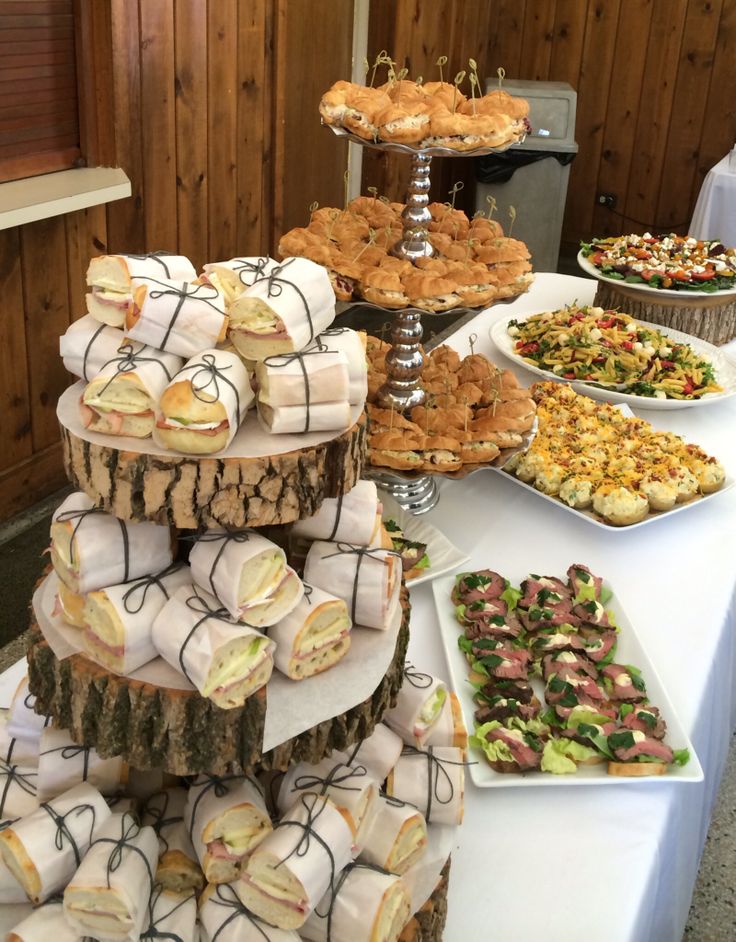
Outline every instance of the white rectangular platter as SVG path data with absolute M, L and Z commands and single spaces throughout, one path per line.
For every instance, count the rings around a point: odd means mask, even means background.
M 580 766 L 575 774 L 561 775 L 539 772 L 512 774 L 499 773 L 492 769 L 480 751 L 470 746 L 470 775 L 474 783 L 480 788 L 509 787 L 564 787 L 572 785 L 635 785 L 666 782 L 695 783 L 703 780 L 703 770 L 692 745 L 676 714 L 671 702 L 653 665 L 615 594 L 608 606 L 613 610 L 620 629 L 615 663 L 632 664 L 641 669 L 651 704 L 658 706 L 667 726 L 666 743 L 674 749 L 688 748 L 691 760 L 683 767 L 673 765 L 665 775 L 648 777 L 620 777 L 607 775 L 607 764 Z M 457 642 L 463 630 L 455 617 L 450 594 L 455 581 L 454 576 L 447 576 L 433 582 L 435 603 L 452 685 L 460 701 L 464 719 L 470 733 L 475 729 L 473 689 L 468 680 L 469 665 Z M 529 573 L 510 573 L 496 569 L 517 587 Z M 531 682 L 544 706 L 543 682 L 534 678 Z M 560 572 L 545 573 L 564 578 L 565 565 Z

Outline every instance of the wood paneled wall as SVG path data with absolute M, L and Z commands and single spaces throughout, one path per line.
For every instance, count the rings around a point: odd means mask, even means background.
M 372 0 L 369 58 L 384 48 L 414 76 L 439 77 L 432 64 L 441 53 L 450 56 L 445 75 L 467 68 L 467 57 L 474 56 L 482 76 L 494 75 L 502 65 L 508 78 L 569 82 L 578 92 L 576 137 L 580 148 L 570 175 L 563 238 L 572 242 L 595 235 L 648 228 L 686 231 L 705 172 L 734 146 L 736 127 L 736 0 L 453 0 L 438 5 L 422 0 Z M 366 161 L 366 178 L 393 199 L 401 198 L 406 169 L 400 158 L 379 156 Z M 472 208 L 472 161 L 437 162 L 435 197 L 444 200 L 453 180 L 461 179 L 467 184 L 458 201 Z M 596 205 L 598 192 L 614 193 L 617 200 L 615 211 Z

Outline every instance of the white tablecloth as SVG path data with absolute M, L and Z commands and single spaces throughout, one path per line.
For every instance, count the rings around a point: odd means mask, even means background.
M 491 471 L 459 482 L 443 482 L 439 505 L 425 518 L 472 556 L 465 568 L 487 567 L 510 573 L 546 572 L 562 576 L 572 562 L 584 562 L 611 581 L 698 752 L 706 776 L 703 784 L 643 784 L 584 788 L 480 789 L 469 783 L 466 799 L 466 816 L 452 861 L 446 942 L 485 940 L 569 942 L 681 942 L 702 847 L 736 715 L 734 622 L 736 575 L 736 490 L 725 494 L 710 503 L 632 531 L 604 532 Z M 449 339 L 460 353 L 469 353 L 467 338 L 473 332 L 479 336 L 475 349 L 503 362 L 488 337 L 488 326 L 502 316 L 554 308 L 574 299 L 589 304 L 596 283 L 568 276 L 540 274 L 528 295 L 480 316 Z M 688 436 L 736 470 L 736 403 L 699 409 L 640 413 L 656 426 Z M 411 662 L 447 678 L 430 584 L 412 590 Z
M 689 230 L 689 234 L 699 239 L 719 239 L 727 246 L 736 246 L 736 147 L 732 152 L 721 160 L 707 173 L 700 191 Z

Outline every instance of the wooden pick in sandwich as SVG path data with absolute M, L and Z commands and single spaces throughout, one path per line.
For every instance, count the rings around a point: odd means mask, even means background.
M 477 115 L 476 114 L 475 95 L 476 88 L 478 85 L 478 80 L 476 75 L 471 72 L 469 78 L 471 86 L 471 100 L 472 104 L 473 116 Z M 469 60 L 472 62 L 475 60 Z
M 369 237 L 367 243 L 361 249 L 353 259 L 353 262 L 356 262 L 367 248 L 375 244 L 377 234 L 375 230 L 369 227 Z
M 364 83 L 367 83 L 367 76 L 370 69 L 370 64 L 368 58 L 364 57 L 363 61 L 364 75 Z
M 393 426 L 395 407 L 393 403 L 391 405 L 390 421 L 389 432 L 392 432 L 393 428 Z
M 374 82 L 377 69 L 379 65 L 383 63 L 387 54 L 387 50 L 381 50 L 376 57 L 373 65 L 373 69 L 371 78 L 370 87 L 373 87 Z
M 319 202 L 315 200 L 309 205 L 308 209 L 311 215 L 313 213 L 319 208 Z
M 491 220 L 494 212 L 496 211 L 497 205 L 495 198 L 489 194 L 485 199 L 489 207 L 489 216 L 488 214 L 489 221 Z
M 349 188 L 350 178 L 351 174 L 349 169 L 346 169 L 343 175 L 344 183 L 344 195 L 345 213 L 347 210 L 349 199 Z
M 373 209 L 375 206 L 376 200 L 378 196 L 378 188 L 374 186 L 367 187 L 369 193 L 373 196 Z
M 476 342 L 477 344 L 478 339 L 478 335 L 475 333 L 471 333 L 468 338 L 468 342 L 471 350 L 471 355 L 474 355 L 474 346 Z
M 456 181 L 453 185 L 450 191 L 448 191 L 448 194 L 451 198 L 451 209 L 455 209 L 455 200 L 457 193 L 461 191 L 464 187 L 464 181 Z
M 453 93 L 453 102 L 452 113 L 455 114 L 456 112 L 457 100 L 457 94 L 460 85 L 465 78 L 466 74 L 464 70 L 457 73 L 453 81 L 455 87 Z
M 506 75 L 505 70 L 502 66 L 497 69 L 498 80 L 498 84 L 499 90 L 502 86 L 505 75 Z
M 440 74 L 440 80 L 441 84 L 444 80 L 443 73 L 443 66 L 447 64 L 448 58 L 445 54 L 437 58 L 435 65 L 436 64 L 438 66 Z
M 508 237 L 510 238 L 512 233 L 513 227 L 517 214 L 514 206 L 509 206 L 508 212 L 510 223 L 508 233 Z

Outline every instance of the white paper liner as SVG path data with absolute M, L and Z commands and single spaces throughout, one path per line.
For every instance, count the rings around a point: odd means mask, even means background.
M 197 913 L 196 897 L 194 893 L 187 896 L 167 891 L 157 885 L 151 897 L 142 929 L 141 938 L 156 938 L 164 934 L 172 941 L 193 942 L 198 939 L 199 933 L 196 923 Z
M 379 783 L 383 782 L 400 757 L 404 744 L 400 737 L 383 723 L 379 723 L 375 727 L 373 733 L 344 752 L 332 752 L 333 757 L 352 765 L 358 764 L 364 766 L 372 777 Z
M 207 275 L 214 274 L 219 280 L 221 284 L 225 285 L 233 297 L 238 296 L 245 288 L 250 286 L 257 280 L 267 275 L 281 264 L 268 256 L 247 256 L 234 258 L 225 261 L 206 263 L 202 268 Z
M 385 713 L 383 721 L 409 745 L 420 747 L 424 746 L 431 730 L 440 718 L 442 710 L 439 711 L 433 724 L 427 728 L 418 729 L 421 712 L 427 702 L 441 690 L 446 694 L 443 707 L 450 701 L 446 685 L 440 678 L 414 671 L 413 668 L 406 668 L 404 681 L 398 695 L 396 705 Z
M 92 590 L 132 580 L 148 573 L 160 571 L 172 562 L 171 532 L 169 527 L 149 522 L 124 522 L 108 513 L 95 511 L 93 501 L 83 492 L 75 492 L 68 497 L 53 514 L 52 520 L 56 522 L 60 517 L 71 516 L 64 522 L 73 530 L 72 551 L 78 575 L 78 592 L 83 594 Z M 83 514 L 91 510 L 86 516 L 72 516 L 77 513 Z
M 346 427 L 352 408 L 346 398 L 340 401 L 315 403 L 308 405 L 272 407 L 264 403 L 258 402 L 258 418 L 263 428 L 268 430 L 272 435 L 293 434 L 342 429 Z
M 191 583 L 191 570 L 186 564 L 175 564 L 176 568 L 148 577 L 98 590 L 100 594 L 108 599 L 124 628 L 123 661 L 120 672 L 127 676 L 159 656 L 152 639 L 152 625 L 157 615 L 178 588 Z M 92 634 L 91 630 L 77 629 L 80 633 L 80 642 L 88 658 L 100 664 L 95 647 L 88 641 L 87 634 Z
M 120 329 L 103 324 L 87 313 L 72 323 L 66 331 L 59 339 L 59 349 L 65 368 L 71 373 L 87 382 L 95 376 L 106 362 L 116 356 L 118 349 L 123 345 L 125 338 L 124 332 Z
M 346 400 L 349 395 L 349 378 L 347 357 L 341 351 L 331 351 L 315 345 L 300 353 L 283 356 L 272 356 L 258 363 L 255 371 L 259 389 L 258 400 L 275 407 L 311 405 Z
M 341 428 L 289 435 L 280 435 L 276 437 L 261 426 L 255 412 L 249 412 L 232 441 L 227 448 L 206 457 L 221 458 L 257 458 L 285 454 L 291 451 L 310 448 L 331 440 L 356 423 L 363 410 L 362 405 L 351 406 L 349 418 Z M 153 439 L 140 439 L 124 436 L 112 436 L 93 431 L 84 427 L 79 416 L 78 403 L 85 384 L 78 382 L 64 391 L 59 398 L 57 406 L 57 417 L 61 425 L 76 437 L 95 445 L 131 452 L 166 458 L 184 454 L 178 451 L 169 450 L 157 445 Z
M 309 629 L 308 622 L 314 617 L 318 617 L 323 606 L 329 605 L 331 609 L 341 612 L 347 617 L 347 630 L 350 631 L 351 626 L 344 601 L 316 587 L 309 585 L 303 587 L 303 596 L 290 613 L 269 628 L 268 634 L 276 644 L 274 656 L 274 666 L 288 677 L 292 659 L 297 659 L 302 653 L 308 658 L 312 652 L 302 650 L 301 643 L 305 640 L 299 637 L 303 631 L 307 633 Z M 335 636 L 329 643 L 334 644 L 339 636 Z
M 341 498 L 326 498 L 315 514 L 294 523 L 290 532 L 296 535 L 314 540 L 333 541 L 343 541 L 360 546 L 369 546 L 375 529 L 379 503 L 376 483 L 366 480 L 359 480 L 352 489 Z
M 127 776 L 127 767 L 121 757 L 102 758 L 94 748 L 81 746 L 74 742 L 66 729 L 47 728 L 41 734 L 38 771 L 38 793 L 40 801 L 49 801 L 85 780 L 105 795 L 113 794 L 121 790 Z
M 6 729 L 9 735 L 21 739 L 34 740 L 38 741 L 42 730 L 51 722 L 50 717 L 36 713 L 34 709 L 35 697 L 30 692 L 27 673 L 19 684 L 13 696 L 6 725 Z
M 9 764 L 0 760 L 0 822 L 11 821 L 32 813 L 39 806 L 38 787 L 38 772 L 36 766 L 21 766 L 17 763 Z
M 353 404 L 364 403 L 368 393 L 368 373 L 366 349 L 360 333 L 349 328 L 339 327 L 331 327 L 317 339 L 330 350 L 340 351 L 345 354 L 348 360 L 349 384 L 350 388 L 349 401 Z
M 222 333 L 226 320 L 224 295 L 211 284 L 200 284 L 157 276 L 132 279 L 133 293 L 141 286 L 146 286 L 146 292 L 137 322 L 125 332 L 127 336 L 156 348 L 188 358 L 215 346 Z
M 190 281 L 196 277 L 196 271 L 190 260 L 185 256 L 170 254 L 166 252 L 154 252 L 137 255 L 127 254 L 117 254 L 109 257 L 122 259 L 125 263 L 125 268 L 130 279 L 150 277 L 155 278 L 165 278 Z M 90 284 L 88 271 L 88 276 L 87 284 Z
M 62 902 L 49 902 L 35 909 L 18 924 L 11 929 L 8 935 L 12 934 L 24 942 L 50 942 L 79 942 L 80 937 L 78 933 L 69 923 L 64 915 Z
M 152 827 L 139 827 L 131 815 L 113 814 L 96 831 L 94 841 L 68 885 L 64 895 L 64 912 L 70 924 L 78 930 L 80 935 L 88 934 L 91 928 L 70 906 L 76 895 L 71 893 L 73 889 L 91 891 L 110 888 L 125 908 L 133 924 L 129 932 L 118 931 L 106 933 L 103 937 L 108 940 L 137 940 L 147 916 L 148 903 L 151 895 L 158 854 L 158 841 Z M 104 909 L 104 896 L 101 900 Z
M 217 935 L 217 942 L 301 942 L 298 932 L 273 927 L 261 921 L 247 911 L 237 896 L 232 884 L 222 884 L 209 886 L 206 899 L 200 903 L 199 915 L 202 942 L 211 942 Z
M 164 352 L 136 341 L 126 340 L 100 367 L 96 374 L 87 370 L 90 380 L 102 377 L 108 380 L 125 375 L 138 377 L 139 382 L 151 398 L 154 407 L 161 394 L 173 377 L 181 368 L 183 364 L 182 358 L 171 353 Z
M 75 847 L 82 858 L 99 828 L 110 816 L 110 811 L 102 795 L 91 785 L 82 783 L 12 825 L 12 829 L 37 871 L 41 882 L 39 896 L 32 901 L 43 901 L 64 887 L 77 868 Z M 59 832 L 56 822 L 48 812 L 47 807 L 57 816 L 64 818 L 64 839 L 57 843 L 56 837 Z

